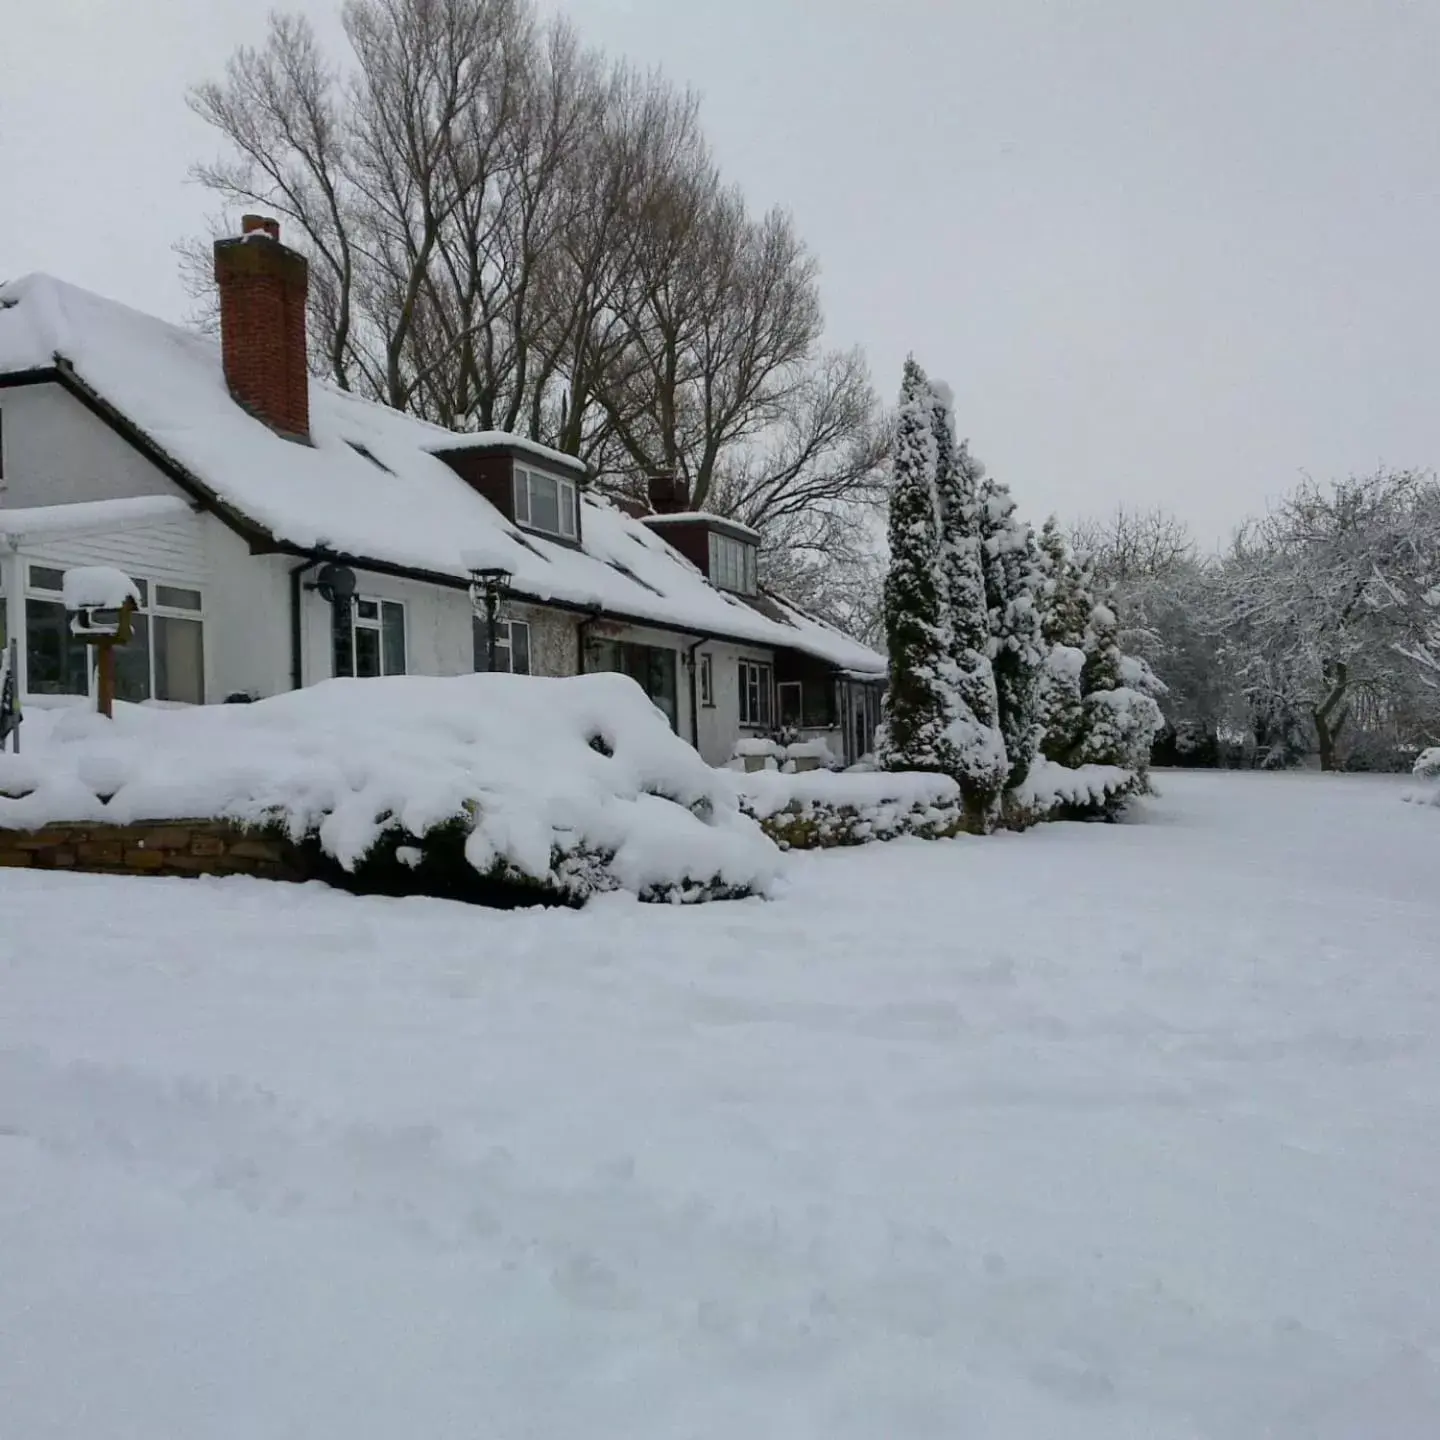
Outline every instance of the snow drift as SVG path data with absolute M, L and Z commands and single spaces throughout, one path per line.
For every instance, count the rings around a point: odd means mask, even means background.
M 88 711 L 30 712 L 22 755 L 0 755 L 0 827 L 31 828 L 54 822 L 215 818 L 282 830 L 293 840 L 311 839 L 351 873 L 380 847 L 418 863 L 427 836 L 463 834 L 463 860 L 483 876 L 535 885 L 559 899 L 579 901 L 598 891 L 624 889 L 646 899 L 695 900 L 766 892 L 781 858 L 753 820 L 741 814 L 733 788 L 678 737 L 631 679 L 611 674 L 560 679 L 483 674 L 448 678 L 338 679 L 253 704 L 178 709 L 118 706 L 113 723 Z

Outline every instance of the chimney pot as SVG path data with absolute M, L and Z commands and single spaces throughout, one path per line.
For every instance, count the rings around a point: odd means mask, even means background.
M 306 314 L 309 268 L 304 257 L 279 242 L 279 223 L 273 218 L 254 214 L 242 216 L 240 236 L 214 242 L 214 274 L 220 297 L 222 354 L 226 382 L 234 399 L 278 432 L 290 438 L 309 440 Z

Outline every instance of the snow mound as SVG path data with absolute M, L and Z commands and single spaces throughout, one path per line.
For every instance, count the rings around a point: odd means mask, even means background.
M 964 827 L 960 786 L 948 775 L 925 772 L 836 772 L 817 770 L 795 773 L 767 770 L 748 773 L 726 771 L 743 811 L 758 820 L 770 835 L 789 848 L 820 848 L 893 839 L 903 834 L 937 839 L 959 833 Z
M 767 892 L 781 856 L 752 819 L 741 814 L 734 790 L 676 735 L 634 682 L 618 674 L 551 679 L 485 673 L 462 677 L 335 680 L 249 705 L 165 709 L 118 705 L 113 723 L 87 711 L 65 710 L 28 739 L 23 755 L 0 755 L 0 827 L 31 828 L 51 822 L 216 818 L 282 829 L 295 841 L 313 837 L 327 854 L 352 873 L 382 842 L 408 849 L 429 834 L 464 827 L 464 859 L 481 875 L 533 883 L 562 899 L 581 900 L 598 891 L 624 889 L 647 899 L 691 900 Z
M 140 593 L 131 578 L 122 571 L 109 566 L 90 566 L 66 569 L 63 579 L 63 601 L 65 609 L 71 612 L 89 608 L 120 609 L 127 599 L 139 605 Z
M 1420 753 L 1413 766 L 1413 773 L 1417 778 L 1432 782 L 1404 792 L 1401 797 L 1406 803 L 1440 806 L 1440 747 L 1429 747 Z

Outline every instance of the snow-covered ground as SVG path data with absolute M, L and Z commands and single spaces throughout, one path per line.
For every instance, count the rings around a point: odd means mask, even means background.
M 438 902 L 363 900 L 308 887 L 0 873 L 0 1434 L 32 1440 L 468 1437 L 1035 1437 L 1398 1440 L 1440 1434 L 1440 814 L 1397 802 L 1405 782 L 1363 777 L 1167 775 L 1133 823 L 793 856 L 781 898 L 679 910 L 605 898 L 582 912 L 484 912 Z

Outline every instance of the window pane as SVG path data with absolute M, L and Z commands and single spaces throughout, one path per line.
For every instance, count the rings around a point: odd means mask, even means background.
M 155 693 L 157 699 L 200 705 L 204 700 L 203 626 L 197 621 L 168 617 L 152 617 L 155 649 Z
M 353 617 L 351 602 L 343 600 L 332 605 L 333 672 L 336 677 L 351 677 L 355 674 Z
M 180 609 L 198 611 L 202 609 L 201 592 L 190 589 L 157 584 L 155 595 L 155 603 L 159 606 Z M 144 603 L 144 582 L 136 581 L 137 585 L 141 587 L 142 603 Z
M 759 693 L 758 715 L 759 725 L 768 726 L 772 723 L 772 715 L 771 702 L 772 697 L 771 684 L 771 675 L 768 667 L 756 667 Z
M 88 695 L 89 654 L 87 646 L 70 633 L 69 619 L 61 602 L 28 599 L 26 605 L 27 688 L 31 694 L 64 695 Z
M 149 589 L 148 582 L 141 578 L 131 577 L 133 585 L 135 585 L 140 597 L 139 604 L 142 607 L 147 607 L 149 603 Z
M 29 568 L 29 583 L 32 588 L 60 593 L 63 589 L 63 570 L 32 565 Z
M 743 588 L 747 594 L 755 594 L 758 588 L 757 569 L 757 554 L 756 547 L 752 545 L 744 545 L 743 550 L 745 561 L 745 583 Z
M 530 522 L 534 528 L 556 534 L 560 533 L 558 487 L 557 480 L 533 471 L 530 476 Z
M 802 719 L 802 688 L 799 682 L 789 682 L 778 686 L 779 714 L 779 723 L 783 726 L 800 726 Z
M 529 625 L 522 622 L 512 622 L 510 629 L 511 669 L 513 673 L 527 675 L 531 673 L 530 660 Z
M 383 673 L 387 675 L 400 675 L 406 673 L 405 618 L 404 606 L 400 602 L 386 601 L 382 605 L 383 663 Z
M 380 633 L 377 629 L 356 626 L 354 633 L 355 675 L 360 678 L 371 678 L 381 675 L 381 656 Z
M 713 665 L 712 656 L 708 653 L 700 656 L 700 693 L 702 705 L 708 706 L 713 705 Z
M 561 508 L 561 534 L 568 538 L 575 538 L 577 533 L 577 519 L 576 515 L 577 495 L 576 488 L 571 482 L 560 482 L 559 488 Z
M 132 638 L 127 644 L 115 647 L 116 698 L 133 703 L 151 699 L 149 624 L 149 616 L 135 613 L 132 617 Z
M 373 621 L 379 619 L 379 601 L 359 599 L 356 602 L 356 618 L 360 620 L 369 620 Z
M 530 522 L 530 512 L 528 482 L 528 472 L 516 467 L 514 472 L 513 485 L 514 510 L 517 523 L 527 526 Z

